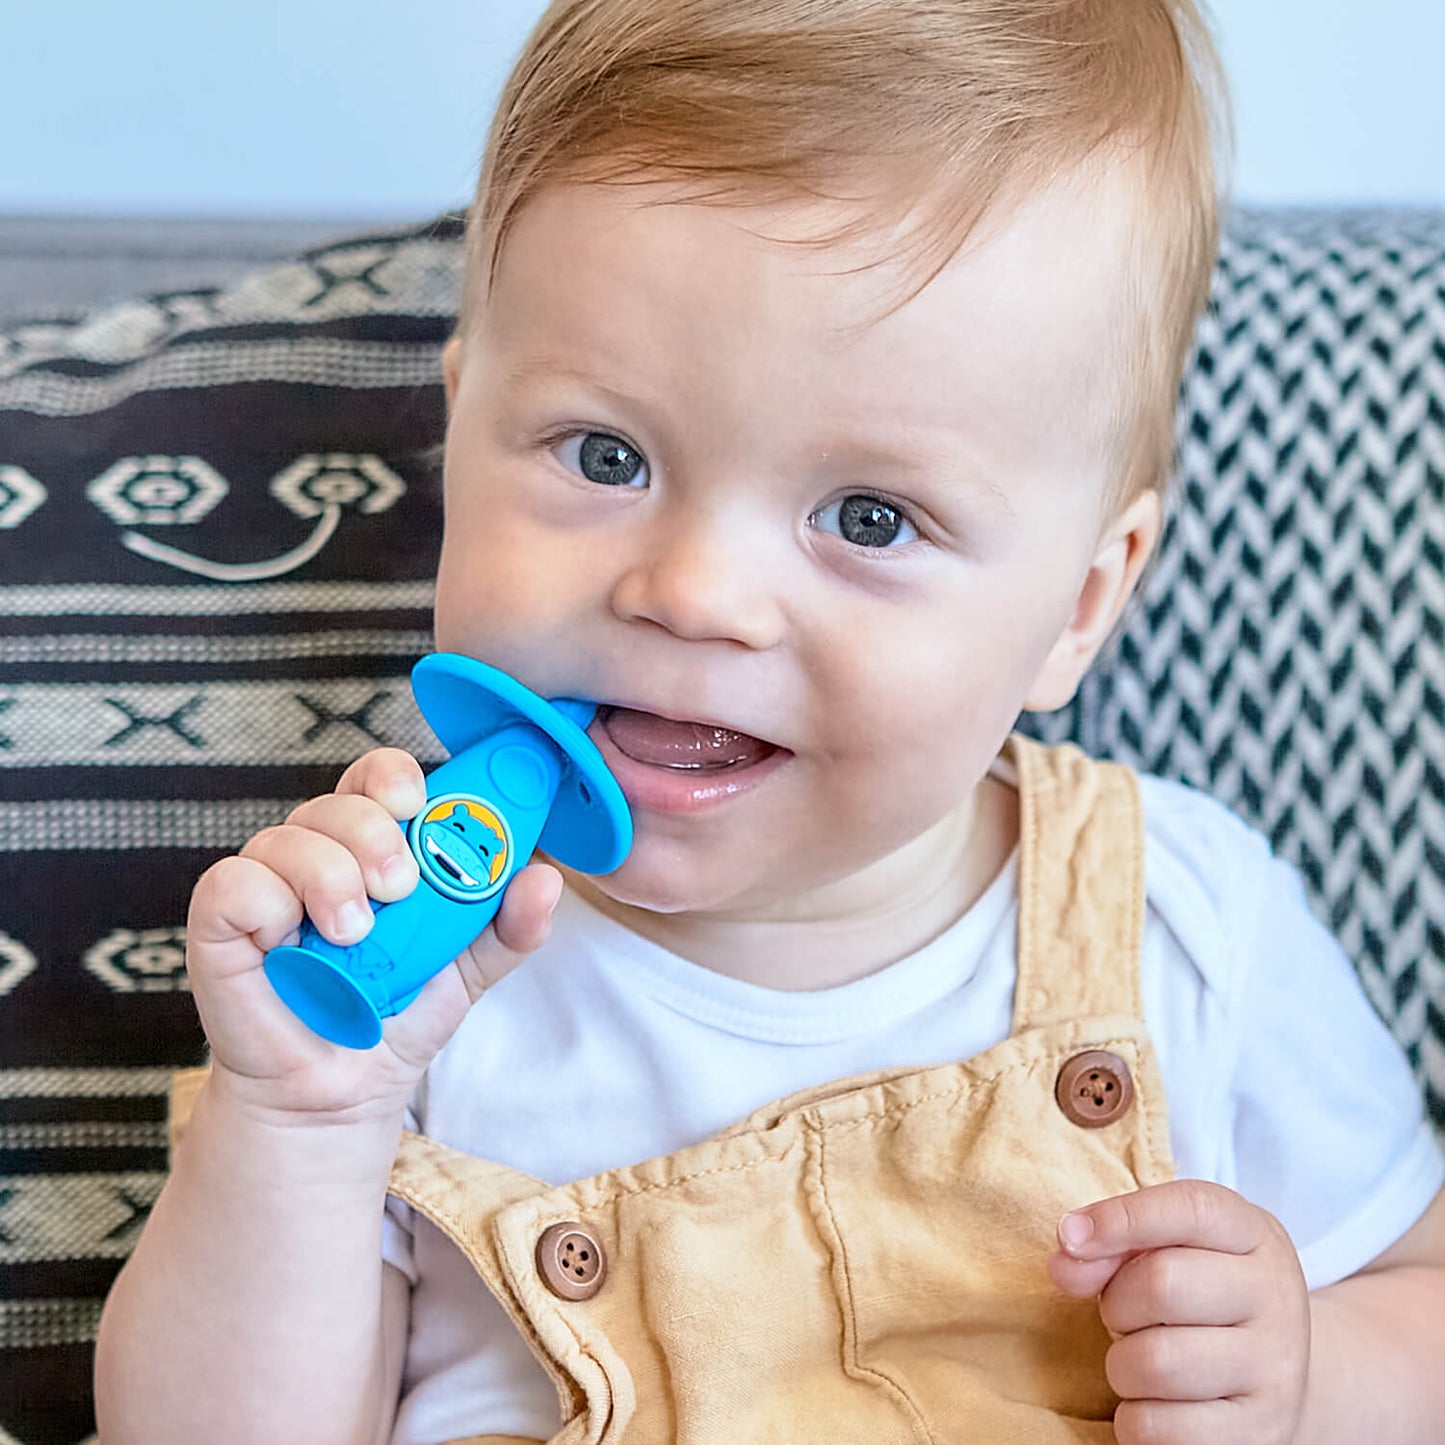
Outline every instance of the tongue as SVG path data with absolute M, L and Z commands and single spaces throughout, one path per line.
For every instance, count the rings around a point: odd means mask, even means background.
M 633 760 L 649 765 L 686 769 L 713 770 L 747 765 L 759 761 L 774 751 L 772 745 L 750 735 L 704 724 L 668 720 L 653 714 L 622 708 L 611 708 L 603 715 L 602 726 L 618 749 Z

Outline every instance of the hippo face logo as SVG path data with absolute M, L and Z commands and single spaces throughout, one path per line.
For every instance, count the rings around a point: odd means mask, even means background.
M 472 795 L 454 794 L 433 799 L 408 827 L 408 839 L 423 879 L 444 896 L 462 903 L 480 902 L 498 892 L 509 876 L 513 847 L 509 826 L 500 812 L 491 804 Z

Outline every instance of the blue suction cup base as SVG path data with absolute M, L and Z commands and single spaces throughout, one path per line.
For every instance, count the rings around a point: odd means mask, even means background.
M 301 946 L 281 946 L 268 953 L 264 969 L 277 994 L 310 1029 L 330 1041 L 351 1049 L 364 1050 L 375 1046 L 382 1038 L 381 1016 L 357 982 L 326 958 Z

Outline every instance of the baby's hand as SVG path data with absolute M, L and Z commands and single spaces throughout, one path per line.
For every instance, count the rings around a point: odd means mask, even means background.
M 348 946 L 370 931 L 373 915 L 367 900 L 396 901 L 417 886 L 418 872 L 398 822 L 414 815 L 426 800 L 422 772 L 412 757 L 392 748 L 368 753 L 345 771 L 334 792 L 303 803 L 283 824 L 257 833 L 236 856 L 223 859 L 203 874 L 193 893 L 187 928 L 187 962 L 191 985 L 211 1049 L 213 1071 L 223 1071 L 254 1108 L 280 1115 L 304 1113 L 314 1119 L 354 1117 L 375 1107 L 394 1112 L 481 993 L 545 940 L 562 882 L 555 869 L 543 864 L 524 868 L 513 878 L 491 926 L 458 959 L 430 981 L 413 1004 L 385 1023 L 382 1043 L 367 1052 L 341 1048 L 315 1035 L 279 1000 L 261 966 L 269 949 L 294 939 L 304 911 L 327 940 Z
M 1310 1337 L 1309 1297 L 1295 1249 L 1280 1222 L 1227 1187 L 1182 1179 L 1104 1200 L 1065 1216 L 1058 1228 L 1061 1249 L 1049 1257 L 1049 1274 L 1061 1290 L 1078 1298 L 1098 1297 L 1101 1319 L 1115 1340 L 1106 1357 L 1107 1380 L 1122 1400 L 1114 1421 L 1120 1445 L 1291 1445 L 1298 1429 L 1306 1387 Z

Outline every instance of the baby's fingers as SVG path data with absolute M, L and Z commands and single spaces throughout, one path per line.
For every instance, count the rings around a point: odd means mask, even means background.
M 1185 1401 L 1142 1399 L 1124 1401 L 1117 1408 L 1114 1419 L 1114 1436 L 1118 1445 L 1216 1445 L 1245 1440 L 1250 1413 L 1247 1405 L 1236 1399 Z
M 188 950 L 193 960 L 198 959 L 215 975 L 240 973 L 257 965 L 257 954 L 281 943 L 294 933 L 301 920 L 301 904 L 294 890 L 276 873 L 254 858 L 231 856 L 214 863 L 201 877 L 192 893 L 186 932 Z
M 409 894 L 418 882 L 418 870 L 401 825 L 371 797 L 350 793 L 333 793 L 314 798 L 296 807 L 286 821 L 294 829 L 308 830 L 341 845 L 357 862 L 366 893 L 381 902 L 393 902 Z
M 204 872 L 193 891 L 187 926 L 187 963 L 192 995 L 216 1062 L 237 1076 L 271 1079 L 286 1071 L 275 1046 L 274 1025 L 278 1015 L 286 1015 L 261 969 L 265 952 L 295 938 L 302 914 L 300 899 L 287 881 L 258 859 L 231 855 Z M 287 1029 L 293 1034 L 302 1027 L 293 1019 Z
M 551 916 L 562 890 L 562 879 L 556 869 L 546 864 L 532 864 L 519 871 L 509 882 L 500 909 L 490 925 L 455 961 L 427 983 L 416 1000 L 384 1025 L 387 1042 L 398 1057 L 422 1069 L 453 1034 L 470 1007 L 488 989 L 545 942 L 551 927 Z
M 1108 1330 L 1117 1337 L 1158 1325 L 1225 1326 L 1240 1325 L 1258 1316 L 1264 1305 L 1268 1277 L 1247 1257 L 1189 1248 L 1173 1248 L 1146 1252 L 1128 1259 L 1118 1270 L 1099 1298 L 1100 1317 Z
M 1268 1215 L 1225 1186 L 1194 1179 L 1179 1179 L 1102 1200 L 1066 1215 L 1058 1226 L 1060 1248 L 1076 1260 L 1095 1260 L 1172 1246 L 1191 1246 L 1232 1254 L 1249 1254 L 1281 1232 Z
M 425 782 L 421 767 L 409 753 L 397 748 L 378 748 L 355 760 L 343 773 L 334 791 L 339 794 L 356 794 L 370 798 L 379 804 L 396 820 L 409 819 L 421 810 L 425 802 Z
M 1202 1327 L 1163 1327 L 1140 1330 L 1113 1343 L 1106 1356 L 1105 1367 L 1109 1385 L 1123 1399 L 1199 1401 L 1243 1396 L 1254 1392 L 1262 1382 L 1257 1343 L 1246 1330 Z
M 310 828 L 288 824 L 258 832 L 243 848 L 241 858 L 259 863 L 283 880 L 298 898 L 308 917 L 325 938 L 339 945 L 353 945 L 370 931 L 374 915 L 369 905 L 362 868 L 354 854 L 342 843 Z
M 519 871 L 509 883 L 493 925 L 476 940 L 458 962 L 473 999 L 508 973 L 545 942 L 550 932 L 552 915 L 563 888 L 561 874 L 548 864 L 536 862 Z
M 1100 1295 L 1123 1266 L 1135 1256 L 1131 1254 L 1120 1254 L 1080 1260 L 1056 1249 L 1047 1259 L 1047 1270 L 1054 1284 L 1064 1293 L 1079 1299 L 1090 1299 Z

